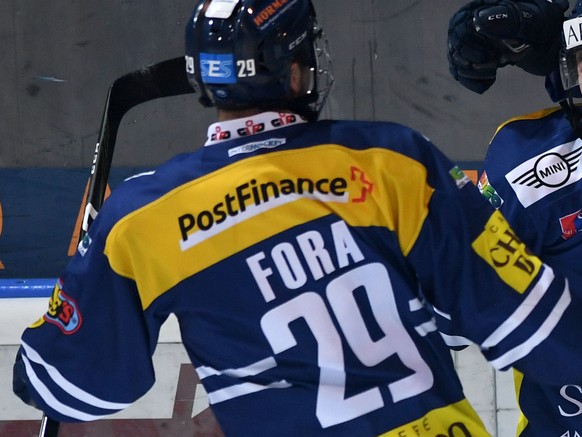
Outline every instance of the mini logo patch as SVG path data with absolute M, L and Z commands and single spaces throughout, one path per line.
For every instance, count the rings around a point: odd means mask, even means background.
M 559 219 L 562 231 L 562 237 L 566 240 L 574 236 L 577 232 L 582 231 L 582 209 L 574 213 L 568 215 Z
M 64 334 L 71 335 L 79 329 L 82 323 L 82 318 L 76 302 L 64 293 L 62 281 L 59 279 L 54 288 L 53 293 L 49 301 L 49 307 L 47 312 L 43 317 L 46 321 L 59 327 Z
M 521 204 L 526 208 L 547 196 L 582 179 L 582 167 L 580 163 L 582 155 L 582 145 L 579 139 L 559 146 L 532 158 L 521 164 L 506 175 L 507 180 L 516 194 Z

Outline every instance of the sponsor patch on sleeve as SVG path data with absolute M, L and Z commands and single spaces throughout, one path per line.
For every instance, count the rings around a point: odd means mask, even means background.
M 484 170 L 479 180 L 477 185 L 479 190 L 484 197 L 489 200 L 489 201 L 495 208 L 499 208 L 504 202 L 503 198 L 499 195 L 495 189 L 490 183 L 488 179 L 487 172 Z
M 454 180 L 456 184 L 459 189 L 463 188 L 466 185 L 471 182 L 470 178 L 466 176 L 466 175 L 458 166 L 454 166 L 449 172 L 450 175 Z
M 530 252 L 517 236 L 503 216 L 499 211 L 495 211 L 487 222 L 483 231 L 472 244 L 474 251 L 497 272 L 498 276 L 508 285 L 520 293 L 524 293 L 538 273 L 542 265 L 541 260 Z
M 53 293 L 49 301 L 49 307 L 47 313 L 43 316 L 43 320 L 59 327 L 64 334 L 69 335 L 75 333 L 80 327 L 82 323 L 82 318 L 77 304 L 75 300 L 64 293 L 62 281 L 59 279 L 54 288 Z M 38 326 L 39 322 L 36 322 L 32 327 Z

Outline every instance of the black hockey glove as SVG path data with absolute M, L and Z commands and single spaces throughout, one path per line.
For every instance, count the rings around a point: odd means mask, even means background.
M 448 59 L 450 72 L 454 79 L 470 90 L 482 94 L 495 82 L 497 69 L 509 65 L 515 65 L 532 74 L 543 76 L 549 73 L 557 64 L 559 50 L 561 46 L 561 33 L 564 13 L 568 8 L 568 0 L 523 0 L 519 1 L 505 0 L 473 0 L 456 12 L 449 21 L 448 38 Z

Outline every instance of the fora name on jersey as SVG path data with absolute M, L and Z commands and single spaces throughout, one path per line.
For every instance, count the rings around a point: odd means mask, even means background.
M 364 255 L 358 246 L 347 225 L 344 221 L 339 221 L 330 225 L 333 244 L 333 249 L 325 247 L 323 236 L 317 231 L 308 231 L 296 237 L 296 242 L 308 268 L 308 273 L 302 265 L 294 245 L 288 242 L 281 243 L 272 248 L 269 260 L 263 251 L 256 253 L 245 260 L 266 302 L 270 302 L 276 298 L 275 292 L 269 281 L 276 270 L 285 287 L 291 290 L 297 290 L 307 283 L 309 275 L 316 281 L 333 272 L 352 264 L 356 264 L 364 259 Z
M 580 166 L 580 160 L 582 156 L 582 140 L 577 140 L 563 144 L 530 159 L 521 164 L 506 175 L 507 180 L 516 194 L 521 204 L 526 208 L 547 196 L 562 188 L 572 184 L 582 179 L 582 166 Z
M 180 247 L 184 251 L 197 244 L 204 238 L 211 235 L 212 231 L 219 232 L 217 225 L 223 225 L 224 229 L 268 210 L 296 200 L 300 198 L 316 198 L 321 201 L 344 203 L 348 201 L 348 184 L 347 179 L 340 177 L 313 180 L 308 178 L 282 179 L 277 181 L 261 182 L 253 179 L 236 187 L 232 192 L 228 193 L 211 208 L 193 213 L 186 213 L 177 218 L 181 236 Z M 205 235 L 201 236 L 197 231 L 205 231 Z M 244 218 L 239 217 L 244 212 Z

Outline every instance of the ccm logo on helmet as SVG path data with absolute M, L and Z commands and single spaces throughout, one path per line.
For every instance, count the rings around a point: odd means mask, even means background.
M 301 42 L 307 38 L 307 31 L 305 31 L 305 32 L 289 45 L 289 50 L 292 50 L 298 46 Z

